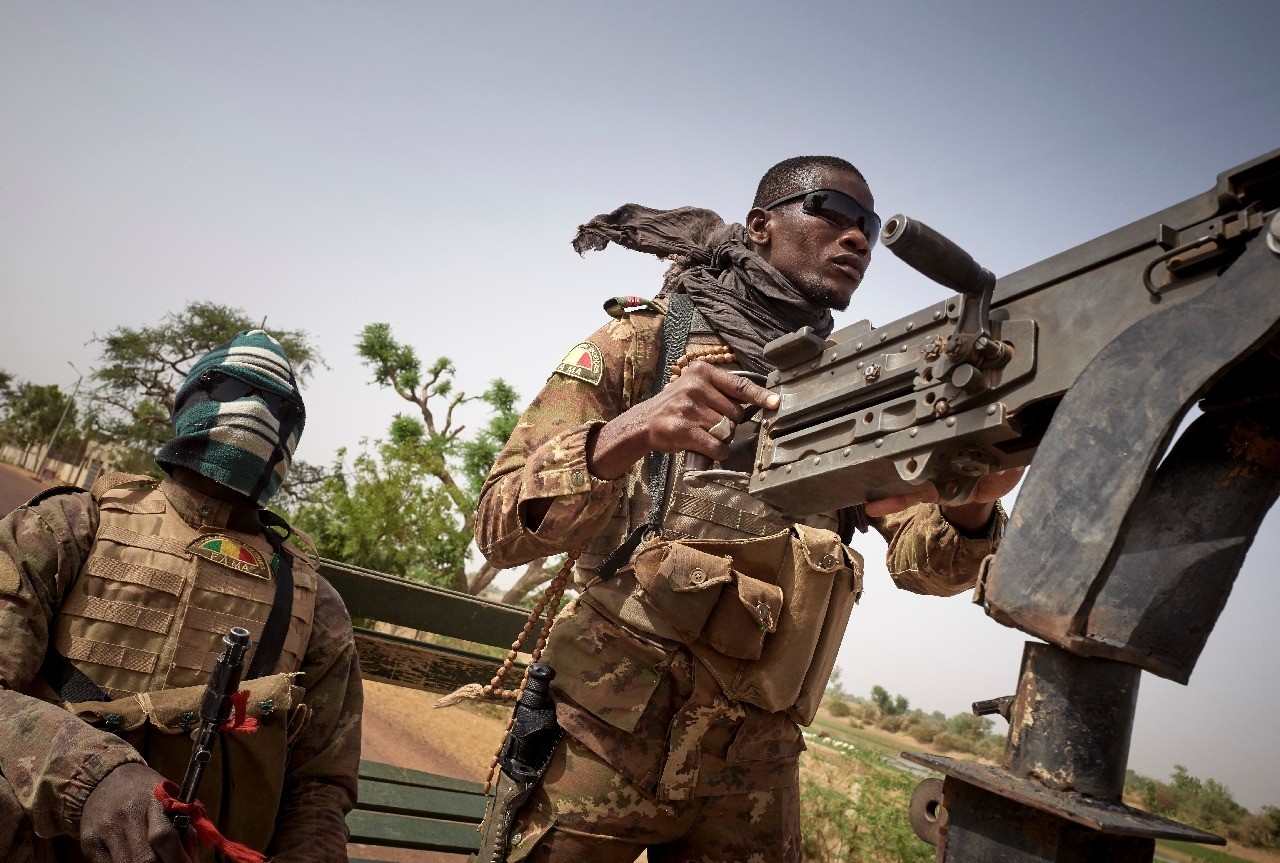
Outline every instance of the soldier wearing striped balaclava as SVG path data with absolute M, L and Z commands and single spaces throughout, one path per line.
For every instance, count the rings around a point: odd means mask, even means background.
M 155 460 L 167 472 L 172 473 L 174 466 L 182 466 L 240 493 L 263 507 L 284 480 L 304 425 L 305 411 L 292 366 L 279 342 L 261 329 L 244 331 L 199 359 L 176 394 L 173 416 L 175 436 L 160 449 Z

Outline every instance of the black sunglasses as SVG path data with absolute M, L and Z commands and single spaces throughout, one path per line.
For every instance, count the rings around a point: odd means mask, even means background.
M 271 412 L 278 417 L 292 413 L 296 406 L 293 401 L 278 394 L 253 385 L 234 377 L 215 371 L 206 371 L 198 379 L 199 386 L 207 393 L 211 400 L 224 403 L 238 400 L 250 396 L 257 396 L 263 401 Z
M 870 248 L 874 246 L 882 229 L 880 217 L 850 196 L 837 190 L 823 188 L 798 192 L 778 199 L 764 206 L 763 210 L 770 210 L 782 204 L 803 198 L 802 209 L 806 214 L 819 218 L 842 230 L 856 227 L 864 236 Z

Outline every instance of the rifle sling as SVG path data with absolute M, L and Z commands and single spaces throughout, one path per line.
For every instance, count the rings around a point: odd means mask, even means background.
M 274 671 L 282 651 L 292 615 L 293 593 L 292 554 L 283 546 L 290 530 L 287 523 L 273 512 L 263 509 L 258 512 L 266 537 L 274 549 L 279 562 L 278 571 L 274 573 L 276 586 L 274 600 L 245 679 L 249 680 L 269 675 Z M 282 527 L 288 532 L 283 538 L 275 531 L 273 527 Z
M 39 674 L 64 702 L 75 703 L 94 701 L 111 701 L 111 696 L 96 684 L 50 643 L 47 649 Z
M 596 568 L 596 575 L 603 579 L 611 578 L 636 549 L 646 534 L 660 531 L 665 509 L 667 485 L 672 457 L 669 453 L 651 452 L 644 459 L 651 504 L 646 522 L 633 530 L 622 544 L 605 558 Z M 667 370 L 684 351 L 697 313 L 692 301 L 686 293 L 676 293 L 671 296 L 662 324 L 662 341 L 657 369 L 649 398 L 659 393 L 666 383 Z

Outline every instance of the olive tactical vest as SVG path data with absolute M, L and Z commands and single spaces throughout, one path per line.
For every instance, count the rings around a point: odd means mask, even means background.
M 90 724 L 114 731 L 134 747 L 154 770 L 179 783 L 192 750 L 190 733 L 196 726 L 205 684 L 223 646 L 221 639 L 231 625 L 249 629 L 255 651 L 274 601 L 273 549 L 264 536 L 221 528 L 191 528 L 151 478 L 112 473 L 96 481 L 92 493 L 100 509 L 100 525 L 88 559 L 64 598 L 51 639 L 54 648 L 113 698 L 62 705 Z M 263 851 L 271 839 L 284 785 L 289 748 L 309 722 L 310 708 L 301 701 L 305 691 L 295 684 L 311 634 L 317 586 L 314 558 L 286 542 L 292 557 L 293 593 L 292 616 L 274 673 L 241 683 L 249 693 L 247 714 L 258 722 L 258 730 L 250 734 L 224 732 L 197 795 L 224 836 Z M 82 860 L 77 842 L 34 839 L 34 859 Z M 209 863 L 216 857 L 211 847 L 199 846 L 198 860 Z
M 97 481 L 92 492 L 101 512 L 96 539 L 81 574 L 64 597 L 52 639 L 55 648 L 113 697 L 205 684 L 222 649 L 222 637 L 231 626 L 243 626 L 251 632 L 255 650 L 274 600 L 275 582 L 270 569 L 275 552 L 264 536 L 223 529 L 192 529 L 149 478 L 113 473 Z M 293 616 L 275 672 L 298 672 L 310 635 L 317 583 L 316 569 L 308 557 L 293 547 Z

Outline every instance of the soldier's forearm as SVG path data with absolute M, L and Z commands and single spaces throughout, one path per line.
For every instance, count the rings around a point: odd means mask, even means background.
M 97 729 L 60 707 L 8 689 L 0 689 L 0 716 L 6 717 L 0 725 L 0 772 L 12 787 L 19 803 L 27 813 L 37 834 L 43 836 L 78 835 L 80 818 L 85 800 L 101 779 L 123 763 L 144 761 L 135 749 L 114 734 Z

